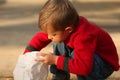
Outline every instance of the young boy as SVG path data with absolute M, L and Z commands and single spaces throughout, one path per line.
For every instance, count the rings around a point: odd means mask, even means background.
M 118 56 L 115 45 L 114 44 L 111 38 L 108 33 L 101 29 L 96 25 L 92 23 L 91 24 L 88 20 L 81 16 L 80 17 L 69 0 L 48 0 L 41 10 L 40 12 L 39 21 L 39 26 L 42 31 L 42 32 L 37 33 L 31 40 L 25 50 L 24 53 L 32 51 L 38 51 L 40 50 L 50 43 L 51 41 L 54 42 L 54 53 L 44 54 L 38 53 L 38 57 L 40 55 L 44 57 L 36 59 L 36 61 L 39 61 L 49 65 L 51 65 L 50 70 L 54 75 L 53 76 L 52 80 L 70 80 L 70 73 L 76 74 L 78 80 L 104 80 L 114 72 L 112 71 L 117 71 L 119 68 L 119 63 Z

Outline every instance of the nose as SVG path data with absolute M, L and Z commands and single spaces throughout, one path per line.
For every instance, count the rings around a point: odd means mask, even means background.
M 52 36 L 48 35 L 48 39 L 51 39 L 52 41 Z

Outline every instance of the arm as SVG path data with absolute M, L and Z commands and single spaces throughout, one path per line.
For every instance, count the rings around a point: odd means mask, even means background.
M 94 60 L 94 53 L 98 54 L 99 56 L 107 62 L 116 70 L 120 69 L 119 68 L 119 62 L 117 52 L 114 44 L 110 36 L 109 35 L 109 34 L 102 30 L 101 30 L 97 33 L 93 33 L 97 35 L 96 36 L 94 35 L 82 36 L 81 39 L 75 40 L 73 41 L 76 41 L 74 46 L 74 58 L 72 59 L 67 58 L 63 56 L 59 56 L 57 62 L 57 68 L 63 70 L 68 71 L 72 73 L 81 75 L 85 76 L 89 74 L 92 69 Z
M 75 43 L 74 48 L 74 57 L 73 59 L 62 56 L 59 56 L 57 61 L 57 65 L 56 63 L 58 69 L 59 69 L 70 72 L 76 74 L 82 75 L 83 76 L 87 76 L 90 72 L 92 69 L 94 53 L 96 45 L 96 39 L 92 38 L 94 39 L 89 38 L 85 38 L 81 40 L 75 40 L 74 45 Z
M 47 34 L 43 32 L 39 32 L 34 36 L 33 37 L 28 44 L 28 45 L 25 49 L 23 54 L 25 54 L 27 52 L 35 51 L 39 51 L 51 42 L 51 40 L 49 40 Z
M 84 39 L 80 40 L 74 40 L 73 43 L 77 45 L 74 45 L 74 57 L 73 59 L 63 56 L 57 56 L 51 53 L 52 54 L 45 54 L 40 56 L 42 56 L 44 57 L 40 59 L 36 59 L 36 61 L 40 61 L 44 63 L 49 65 L 51 64 L 55 64 L 57 67 L 59 69 L 70 72 L 76 74 L 82 75 L 83 76 L 87 76 L 90 72 L 92 69 L 94 53 L 96 45 L 96 38 L 94 39 L 93 37 L 91 40 L 91 37 L 85 37 Z

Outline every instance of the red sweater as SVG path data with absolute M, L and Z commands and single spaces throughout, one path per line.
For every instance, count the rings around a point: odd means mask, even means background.
M 111 38 L 108 33 L 101 29 L 96 25 L 89 22 L 83 17 L 80 17 L 80 22 L 78 26 L 77 27 L 66 41 L 64 41 L 65 44 L 70 47 L 74 49 L 74 58 L 72 59 L 62 56 L 59 56 L 57 63 L 57 68 L 63 70 L 68 71 L 72 73 L 81 75 L 85 76 L 89 74 L 92 69 L 93 62 L 94 58 L 94 53 L 97 53 L 101 58 L 107 62 L 112 66 L 114 70 L 118 70 L 119 68 L 119 63 L 118 56 L 115 45 L 114 44 Z M 36 34 L 29 43 L 29 44 L 24 53 L 35 50 L 40 50 L 52 41 L 48 39 L 47 34 L 43 32 L 40 32 Z

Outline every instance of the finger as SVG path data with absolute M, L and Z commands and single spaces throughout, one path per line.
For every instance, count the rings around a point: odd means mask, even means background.
M 37 56 L 36 58 L 39 59 L 43 59 L 45 57 L 41 56 Z
M 36 58 L 33 60 L 40 62 L 44 62 L 44 59 Z
M 37 53 L 37 56 L 45 56 L 47 54 L 45 53 Z

